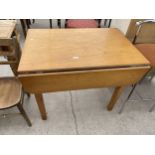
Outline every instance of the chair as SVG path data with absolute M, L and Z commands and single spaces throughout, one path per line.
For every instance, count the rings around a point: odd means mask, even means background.
M 17 42 L 17 40 L 14 36 L 13 38 L 7 39 L 0 39 L 0 47 L 8 47 L 4 49 L 6 50 L 0 50 L 0 55 L 1 57 L 5 57 L 5 60 L 1 61 L 0 62 L 1 65 L 10 65 L 11 68 L 15 76 L 13 77 L 1 77 L 0 80 L 0 110 L 7 109 L 12 107 L 17 106 L 17 107 L 24 118 L 29 126 L 31 126 L 32 125 L 23 107 L 24 93 L 22 86 L 20 82 L 17 77 L 17 70 L 21 53 L 19 45 Z M 5 48 L 0 48 L 3 49 Z
M 155 24 L 155 20 L 143 20 L 145 21 L 140 21 L 136 23 L 137 29 L 136 33 L 133 40 L 133 43 L 135 46 L 144 56 L 145 57 L 148 59 L 151 65 L 151 69 L 146 74 L 140 81 L 141 83 L 142 81 L 155 67 L 155 44 L 151 43 L 139 43 L 137 44 L 136 42 L 139 34 L 141 30 L 142 26 L 149 23 L 150 24 Z M 132 88 L 128 96 L 122 106 L 119 112 L 120 113 L 122 113 L 123 110 L 126 102 L 128 101 L 136 87 L 137 84 L 135 84 Z M 155 105 L 152 106 L 154 107 L 151 107 L 150 111 L 152 111 L 155 107 Z M 153 78 L 152 76 L 151 79 Z
M 69 28 L 96 28 L 100 27 L 100 24 L 101 20 L 89 19 L 68 19 L 66 22 L 66 27 Z
M 35 18 L 34 20 L 33 18 L 31 23 L 31 19 L 20 19 L 21 24 L 24 36 L 25 38 L 27 34 L 27 31 L 30 27 L 31 24 L 35 22 Z
M 27 30 L 30 29 L 31 25 L 35 23 L 35 19 L 20 19 L 21 26 L 23 31 L 24 36 L 26 37 L 27 33 Z M 50 28 L 52 28 L 52 19 L 49 19 Z M 31 22 L 31 20 L 32 20 L 32 21 Z
M 65 27 L 68 28 L 99 28 L 101 25 L 101 19 L 66 19 L 65 23 Z M 111 23 L 111 18 L 110 20 L 106 19 L 104 21 L 104 26 L 107 26 L 107 23 L 109 28 Z M 61 21 L 62 20 L 58 19 L 58 26 L 61 27 L 60 24 L 61 26 Z

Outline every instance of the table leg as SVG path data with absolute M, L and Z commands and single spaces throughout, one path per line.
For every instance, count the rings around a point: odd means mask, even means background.
M 47 119 L 46 111 L 43 98 L 42 94 L 35 94 L 35 97 L 39 108 L 42 119 L 45 120 Z
M 114 91 L 110 101 L 107 107 L 108 110 L 111 111 L 116 103 L 116 102 L 120 96 L 124 88 L 123 86 L 118 86 L 120 87 L 116 87 Z

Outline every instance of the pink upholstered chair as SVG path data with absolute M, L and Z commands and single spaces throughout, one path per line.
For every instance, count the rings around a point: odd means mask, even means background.
M 65 22 L 65 28 L 99 28 L 101 27 L 101 23 L 102 19 L 66 19 Z M 104 21 L 103 26 L 106 27 L 110 27 L 112 19 L 104 19 Z M 61 19 L 56 20 L 58 21 L 58 27 L 61 28 Z
M 93 19 L 68 19 L 66 22 L 66 27 L 69 28 L 96 28 L 100 27 L 100 21 L 102 20 L 98 19 L 99 20 L 95 19 L 97 20 Z

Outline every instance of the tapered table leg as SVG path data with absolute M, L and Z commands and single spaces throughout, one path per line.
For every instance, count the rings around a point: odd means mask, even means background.
M 42 94 L 35 94 L 35 97 L 39 108 L 42 119 L 45 120 L 47 119 L 47 116 L 45 107 L 43 98 Z
M 124 88 L 123 86 L 118 86 L 120 87 L 116 87 L 110 101 L 107 107 L 108 110 L 111 111 L 116 103 L 122 92 Z

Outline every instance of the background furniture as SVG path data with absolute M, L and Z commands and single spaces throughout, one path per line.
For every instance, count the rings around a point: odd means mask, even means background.
M 0 80 L 0 110 L 5 109 L 11 108 L 12 107 L 17 106 L 22 115 L 25 119 L 28 125 L 31 126 L 31 123 L 24 109 L 23 108 L 24 93 L 22 89 L 22 86 L 20 82 L 17 77 L 1 77 Z M 4 39 L 0 39 L 0 47 L 7 47 L 7 50 L 2 48 L 0 51 L 0 56 L 4 56 L 6 59 L 7 60 L 0 61 L 1 66 L 2 65 L 6 64 L 10 65 L 14 74 L 17 75 L 17 69 L 19 62 L 19 61 L 21 54 L 17 40 L 17 38 L 13 37 L 14 38 Z
M 154 71 L 155 65 L 155 43 L 154 44 L 152 43 L 147 43 L 149 40 L 148 38 L 142 41 L 142 43 L 138 42 L 137 44 L 137 40 L 142 40 L 142 38 L 139 39 L 139 36 L 141 34 L 143 33 L 143 30 L 142 32 L 144 25 L 147 25 L 147 36 L 149 37 L 148 34 L 150 30 L 149 27 L 151 26 L 153 28 L 152 26 L 154 25 L 154 31 L 155 29 L 155 20 L 144 20 L 142 21 L 136 22 L 136 31 L 134 36 L 132 40 L 132 41 L 135 46 L 149 61 L 151 65 L 151 68 L 147 74 L 143 77 L 141 81 L 151 72 L 152 72 L 153 69 Z M 119 112 L 120 113 L 122 113 L 123 110 L 126 102 L 128 101 L 136 87 L 136 85 L 134 85 L 132 89 L 131 90 L 131 91 L 123 104 Z M 151 109 L 150 111 L 152 111 L 155 106 L 155 104 Z M 154 73 L 151 78 L 151 80 L 154 76 Z M 151 36 L 155 35 L 155 34 L 151 34 Z M 144 42 L 145 40 L 146 42 L 145 44 Z M 152 42 L 153 40 L 149 41 Z M 146 31 L 144 32 L 145 33 L 146 33 Z M 140 36 L 141 37 L 143 35 Z M 155 41 L 155 37 L 154 40 Z
M 94 28 L 101 27 L 101 23 L 102 19 L 66 19 L 65 22 L 65 27 L 68 28 Z M 111 21 L 111 19 L 104 19 L 104 27 L 110 27 Z M 61 27 L 61 19 L 58 19 L 58 25 L 60 29 Z
M 114 92 L 110 101 L 107 107 L 111 111 L 122 92 L 125 86 L 130 85 L 137 83 L 142 77 L 150 68 L 149 63 L 145 57 L 129 42 L 119 30 L 115 29 L 111 29 L 97 28 L 89 29 L 85 29 L 69 29 L 71 30 L 63 29 L 48 29 L 44 30 L 40 29 L 33 29 L 29 30 L 29 34 L 27 38 L 26 37 L 26 42 L 20 62 L 18 70 L 19 74 L 19 78 L 25 90 L 28 92 L 34 93 L 42 118 L 43 119 L 47 119 L 45 107 L 43 100 L 42 93 L 59 91 L 70 90 L 97 88 L 107 87 L 114 86 L 115 88 Z M 42 52 L 42 51 L 46 51 L 46 55 Z
M 30 27 L 31 24 L 35 22 L 35 20 L 33 18 L 31 23 L 31 19 L 20 19 L 21 24 L 23 31 L 24 36 L 26 37 L 27 33 L 27 31 Z
M 68 28 L 94 28 L 101 27 L 101 25 L 102 19 L 66 19 L 65 22 L 65 27 Z M 34 19 L 20 19 L 21 24 L 23 31 L 24 36 L 26 37 L 27 31 L 35 21 Z M 110 27 L 111 23 L 111 19 L 104 19 L 103 22 L 104 22 L 103 27 Z M 57 19 L 57 23 L 59 28 L 61 28 L 62 22 L 61 24 L 62 20 L 61 19 Z M 49 19 L 49 22 L 50 28 L 54 28 L 52 26 L 52 19 Z
M 26 37 L 28 29 L 30 29 L 31 26 L 34 22 L 35 24 L 35 19 L 20 19 L 21 24 L 23 31 L 24 36 Z M 51 29 L 52 27 L 52 19 L 49 19 L 49 23 Z
M 10 38 L 14 35 L 16 35 L 18 39 L 18 35 L 18 34 L 16 30 L 16 20 L 0 20 L 0 38 Z
M 100 27 L 100 24 L 101 20 L 99 19 L 94 20 L 96 19 L 69 19 L 67 20 L 66 21 L 66 27 L 69 28 L 95 28 Z
M 16 29 L 16 20 L 0 20 L 0 35 L 1 43 L 3 39 L 11 39 L 14 35 L 17 38 L 16 43 L 17 41 L 16 47 L 19 51 L 21 50 L 19 44 L 19 35 Z M 12 70 L 13 71 L 16 76 L 17 74 L 17 65 L 14 64 L 14 63 L 10 63 Z M 7 51 L 12 50 L 8 48 L 13 47 L 11 46 L 1 46 L 1 49 Z M 9 61 L 12 62 L 12 61 L 14 62 L 14 60 L 11 59 L 13 58 L 8 56 Z M 0 54 L 5 54 L 7 58 L 7 52 L 3 53 L 3 52 Z M 18 54 L 20 54 L 20 52 L 15 53 Z M 5 62 L 0 62 L 3 63 L 5 64 Z M 8 54 L 10 54 L 9 52 Z
M 138 34 L 138 38 L 136 40 L 136 44 L 138 44 L 141 43 L 139 44 L 145 43 L 143 44 L 150 43 L 155 43 L 155 28 L 154 24 L 146 23 L 141 27 L 141 29 Z M 128 29 L 126 33 L 126 36 L 132 43 L 135 37 L 136 31 L 137 33 L 138 26 L 136 26 L 137 21 L 138 22 L 144 21 L 147 19 L 131 19 L 130 24 L 129 23 Z

